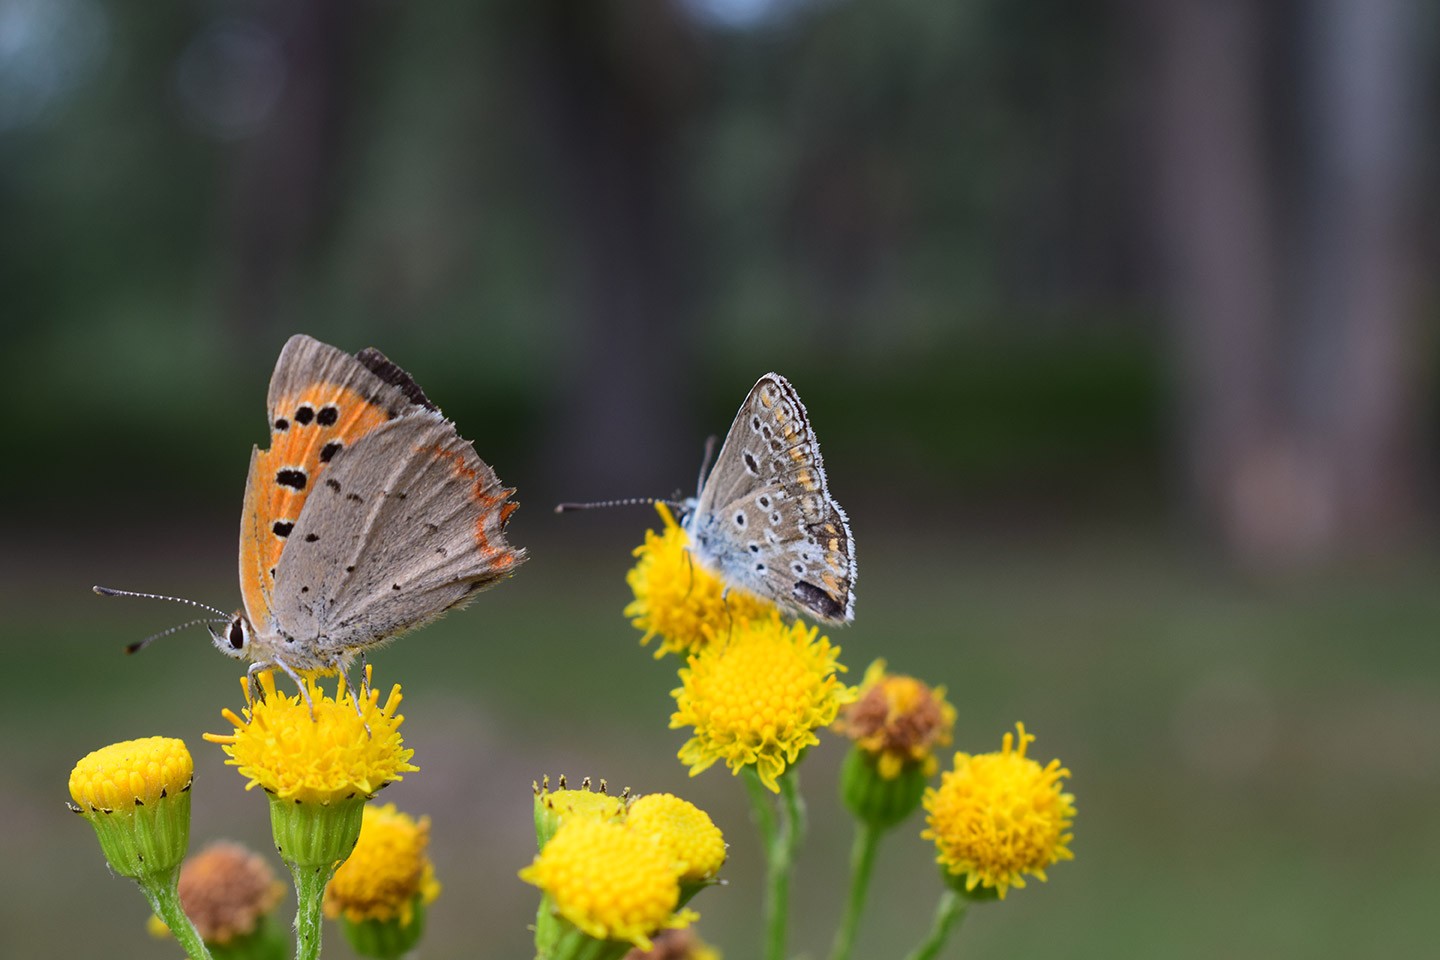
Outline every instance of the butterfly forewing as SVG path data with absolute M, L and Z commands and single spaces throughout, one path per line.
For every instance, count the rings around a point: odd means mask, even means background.
M 271 437 L 268 449 L 253 452 L 242 513 L 240 553 L 240 582 L 246 609 L 252 623 L 263 626 L 269 617 L 277 566 L 303 508 L 331 461 L 344 449 L 405 412 L 426 409 L 408 395 L 403 385 L 386 379 L 355 356 L 303 335 L 292 336 L 283 348 L 270 383 L 267 405 Z
M 758 381 L 737 414 L 712 471 L 702 488 L 690 523 L 698 557 L 729 582 L 787 608 L 799 610 L 824 621 L 842 623 L 853 619 L 855 569 L 853 540 L 845 513 L 830 496 L 817 440 L 797 393 L 785 378 L 771 372 Z

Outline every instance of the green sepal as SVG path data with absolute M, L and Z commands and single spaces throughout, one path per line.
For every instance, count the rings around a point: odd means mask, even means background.
M 348 858 L 358 841 L 366 797 L 357 797 L 334 803 L 304 803 L 270 796 L 270 811 L 273 835 L 277 850 L 290 866 L 333 868 Z
M 536 929 L 536 960 L 621 960 L 633 947 L 629 942 L 597 939 L 585 933 L 554 911 L 548 896 L 542 901 Z
M 928 779 L 921 764 L 905 764 L 895 778 L 888 779 L 880 775 L 874 755 L 854 746 L 844 760 L 840 777 L 840 792 L 844 804 L 856 818 L 877 828 L 888 829 L 898 824 L 911 815 L 920 805 Z
M 412 913 L 410 923 L 402 925 L 398 918 L 384 920 L 369 918 L 359 921 L 353 921 L 343 915 L 340 922 L 347 940 L 358 955 L 379 960 L 393 960 L 404 956 L 417 946 L 423 935 L 425 926 L 426 910 L 422 894 L 417 894 L 412 902 Z
M 1000 900 L 998 889 L 994 887 L 978 883 L 973 890 L 967 890 L 968 874 L 964 872 L 952 873 L 942 864 L 939 871 L 946 887 L 958 894 L 965 900 L 971 903 L 986 903 Z
M 188 849 L 191 815 L 191 795 L 188 788 L 147 805 L 137 801 L 133 805 L 109 810 L 95 809 L 82 811 L 72 805 L 72 809 L 89 821 L 94 829 L 105 857 L 116 874 L 138 880 L 165 875 L 180 866 Z

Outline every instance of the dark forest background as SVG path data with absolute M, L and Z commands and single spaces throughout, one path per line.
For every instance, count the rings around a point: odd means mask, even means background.
M 234 531 L 250 444 L 264 441 L 264 386 L 281 343 L 301 330 L 353 351 L 374 344 L 411 372 L 524 502 L 511 533 L 535 558 L 510 585 L 378 657 L 382 680 L 406 684 L 407 732 L 422 770 L 386 797 L 434 818 L 442 896 L 426 956 L 526 955 L 529 782 L 561 771 L 682 794 L 711 809 L 732 843 L 731 886 L 701 898 L 702 933 L 736 959 L 750 955 L 760 872 L 739 786 L 720 770 L 689 781 L 672 755 L 683 738 L 665 729 L 675 663 L 653 664 L 621 617 L 628 552 L 654 517 L 641 511 L 554 518 L 555 500 L 690 492 L 706 434 L 723 432 L 749 385 L 771 368 L 795 382 L 824 444 L 831 488 L 853 517 L 861 575 L 856 626 L 834 633 L 856 678 L 874 656 L 949 687 L 960 711 L 957 748 L 987 751 L 1018 718 L 1075 771 L 1077 859 L 1002 907 L 975 913 L 955 955 L 1337 957 L 1424 952 L 1420 916 L 1438 892 L 1440 745 L 1436 501 L 1437 19 L 1420 0 L 542 0 L 475 4 L 252 0 L 140 6 L 84 0 L 0 0 L 0 303 L 8 393 L 0 591 L 7 654 L 1 844 L 0 953 L 175 956 L 144 936 L 142 900 L 104 872 L 90 836 L 63 811 L 67 769 L 84 752 L 128 735 L 183 735 L 198 758 L 195 843 L 226 835 L 266 848 L 263 806 L 199 739 L 238 698 L 234 669 L 194 633 L 125 660 L 119 647 L 180 618 L 87 593 L 96 581 L 234 605 Z M 840 746 L 830 741 L 806 762 L 816 830 L 801 866 L 799 944 L 818 954 L 838 914 L 847 829 L 830 794 Z M 898 956 L 920 937 L 937 887 L 925 848 L 907 827 L 885 854 L 861 955 Z

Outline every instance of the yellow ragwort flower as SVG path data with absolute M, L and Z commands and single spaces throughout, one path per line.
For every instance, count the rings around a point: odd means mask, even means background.
M 623 610 L 634 626 L 644 631 L 642 645 L 659 636 L 656 658 L 668 652 L 683 653 L 696 651 L 749 621 L 769 616 L 775 607 L 740 589 L 726 590 L 726 584 L 694 560 L 689 550 L 689 537 L 664 504 L 655 505 L 663 521 L 662 532 L 647 531 L 644 544 L 633 551 L 638 561 L 625 577 L 636 598 Z
M 242 718 L 226 708 L 221 714 L 235 727 L 232 735 L 205 734 L 205 739 L 221 744 L 230 758 L 227 762 L 249 779 L 246 789 L 259 785 L 276 798 L 314 804 L 328 804 L 358 797 L 369 797 L 389 782 L 402 780 L 404 773 L 419 770 L 409 762 L 414 750 L 404 749 L 399 727 L 404 717 L 396 713 L 402 698 L 399 684 L 394 685 L 384 706 L 379 706 L 379 692 L 368 686 L 370 668 L 366 666 L 368 696 L 362 696 L 358 713 L 341 680 L 334 698 L 323 692 L 314 680 L 306 680 L 314 713 L 301 695 L 285 696 L 278 692 L 271 672 L 259 673 L 264 699 L 250 701 Z
M 193 777 L 193 760 L 184 742 L 178 739 L 157 736 L 116 743 L 92 752 L 76 763 L 69 777 L 70 809 L 91 823 L 112 870 L 142 883 L 155 882 L 173 892 L 173 873 L 177 873 L 188 846 L 190 821 L 190 788 Z
M 520 872 L 521 879 L 544 890 L 558 913 L 585 934 L 597 939 L 628 942 L 647 950 L 652 947 L 652 937 L 662 929 L 686 927 L 697 917 L 691 910 L 675 911 L 681 894 L 674 859 L 669 849 L 645 833 L 637 832 L 620 823 L 573 818 L 564 822 L 530 866 Z
M 946 700 L 944 687 L 931 687 L 913 677 L 886 673 L 886 661 L 879 659 L 869 667 L 860 686 L 858 700 L 844 709 L 835 728 L 873 758 L 880 776 L 886 779 L 895 779 L 905 767 L 921 767 L 924 777 L 933 776 L 938 766 L 934 750 L 950 744 L 956 711 Z
M 398 919 L 400 926 L 408 926 L 413 918 L 417 898 L 423 906 L 433 902 L 441 891 L 427 852 L 430 822 L 428 817 L 414 818 L 398 810 L 393 803 L 381 806 L 367 805 L 364 811 L 359 841 L 350 856 L 336 871 L 325 891 L 324 913 L 333 920 L 341 915 L 356 923 L 369 919 L 385 921 Z
M 193 776 L 193 760 L 183 741 L 173 738 L 154 736 L 116 743 L 91 752 L 75 765 L 69 779 L 69 790 L 76 805 L 85 813 L 123 811 L 136 806 L 151 806 L 164 797 L 175 795 L 189 789 Z
M 1067 845 L 1074 837 L 1068 832 L 1076 812 L 1073 795 L 1062 792 L 1061 779 L 1071 775 L 1056 759 L 1043 767 L 1025 754 L 1034 738 L 1018 723 L 1018 735 L 1005 733 L 1001 752 L 976 755 L 956 753 L 954 770 L 943 773 L 940 787 L 927 789 L 924 799 L 928 826 L 921 836 L 935 841 L 939 852 L 936 859 L 957 882 L 962 880 L 967 893 L 978 887 L 995 891 L 1002 900 L 1010 887 L 1024 888 L 1024 873 L 1046 881 L 1045 868 L 1058 861 L 1074 859 Z
M 261 920 L 275 908 L 283 897 L 287 888 L 261 856 L 236 843 L 219 840 L 183 862 L 179 879 L 178 891 L 182 906 L 203 940 L 210 945 L 224 945 L 254 932 Z M 150 931 L 157 936 L 169 935 L 169 929 L 159 917 L 152 915 L 149 922 Z
M 777 779 L 805 748 L 818 742 L 814 730 L 834 722 L 839 707 L 856 699 L 856 690 L 841 683 L 836 674 L 845 669 L 837 660 L 840 650 L 814 628 L 798 622 L 786 624 L 775 611 L 768 617 L 737 626 L 725 643 L 711 645 L 688 657 L 688 667 L 679 671 L 683 686 L 671 692 L 678 704 L 669 727 L 693 726 L 693 737 L 681 748 L 678 759 L 689 765 L 692 777 L 722 758 L 736 775 L 745 766 L 753 765 L 762 783 L 773 792 L 779 792 Z
M 726 845 L 722 834 L 707 814 L 691 803 L 667 793 L 643 795 L 630 804 L 625 823 L 632 830 L 653 836 L 669 849 L 680 870 L 680 883 L 685 884 L 699 883 L 714 877 L 726 860 Z

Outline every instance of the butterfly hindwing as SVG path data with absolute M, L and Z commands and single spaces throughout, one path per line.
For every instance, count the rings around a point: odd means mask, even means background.
M 806 411 L 792 385 L 773 372 L 759 379 L 742 404 L 698 499 L 691 521 L 697 556 L 731 583 L 787 608 L 799 610 L 826 622 L 843 623 L 853 619 L 855 571 L 853 538 L 845 513 L 830 496 L 818 444 Z
M 428 621 L 469 599 L 475 592 L 510 574 L 526 555 L 506 542 L 503 529 L 516 505 L 491 468 L 437 411 L 415 411 L 378 427 L 334 458 L 301 513 L 279 562 L 271 613 L 279 632 L 315 642 L 318 652 L 342 658 Z

